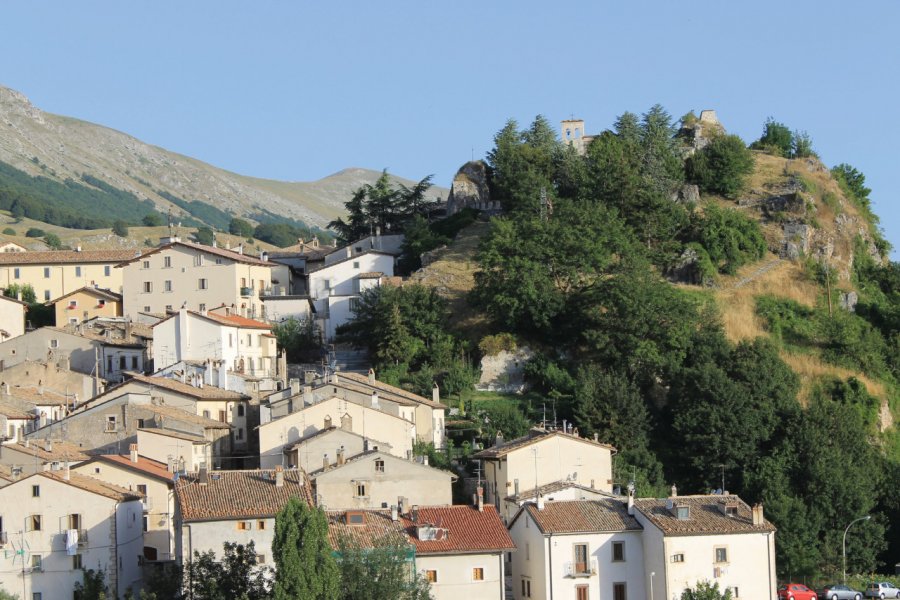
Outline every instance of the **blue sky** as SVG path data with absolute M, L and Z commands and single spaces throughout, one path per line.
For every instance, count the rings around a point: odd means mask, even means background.
M 539 112 L 555 123 L 572 115 L 586 119 L 588 133 L 601 131 L 626 109 L 640 113 L 658 101 L 677 117 L 692 109 L 714 108 L 729 131 L 754 140 L 770 115 L 794 128 L 808 131 L 826 165 L 849 162 L 864 172 L 888 239 L 900 247 L 900 213 L 892 203 L 900 182 L 898 96 L 900 2 L 885 0 L 854 3 L 831 1 L 583 1 L 334 2 L 193 0 L 189 2 L 4 2 L 0 57 L 0 83 L 23 92 L 42 109 L 100 123 L 161 146 L 242 174 L 286 180 L 315 180 L 349 166 L 382 169 L 416 180 L 431 173 L 446 187 L 458 167 L 472 156 L 483 157 L 507 117 L 526 125 Z

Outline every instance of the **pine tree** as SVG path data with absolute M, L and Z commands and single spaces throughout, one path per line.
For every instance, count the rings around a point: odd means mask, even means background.
M 299 598 L 311 600 L 332 600 L 338 597 L 340 576 L 328 538 L 327 518 L 321 509 L 309 507 L 299 499 L 292 498 L 278 514 L 276 518 L 273 552 L 277 566 L 274 588 L 274 600 L 293 600 Z

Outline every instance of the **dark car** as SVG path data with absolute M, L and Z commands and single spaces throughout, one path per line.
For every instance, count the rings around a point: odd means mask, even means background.
M 840 584 L 831 584 L 825 586 L 818 590 L 818 596 L 820 600 L 862 600 L 862 593 L 853 589 L 848 586 Z
M 788 583 L 778 588 L 778 597 L 782 600 L 819 600 L 816 592 L 805 585 L 797 583 Z
M 868 584 L 865 591 L 865 596 L 868 598 L 878 598 L 882 600 L 889 598 L 900 598 L 900 590 L 891 583 L 887 582 L 873 582 Z

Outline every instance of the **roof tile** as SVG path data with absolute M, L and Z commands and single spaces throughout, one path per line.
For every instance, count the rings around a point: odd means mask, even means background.
M 698 495 L 694 496 L 678 496 L 668 499 L 637 499 L 634 506 L 666 535 L 672 536 L 762 532 L 775 531 L 775 527 L 767 521 L 760 525 L 753 525 L 751 508 L 736 495 Z M 677 505 L 690 507 L 689 519 L 679 520 L 667 507 L 668 500 L 674 501 Z M 737 505 L 737 515 L 725 515 L 719 508 L 719 504 L 725 502 Z
M 184 521 L 233 520 L 237 519 L 273 517 L 284 507 L 290 498 L 298 497 L 309 505 L 313 504 L 309 485 L 302 470 L 288 469 L 284 471 L 284 485 L 280 488 L 275 486 L 275 472 L 270 470 L 236 471 L 212 471 L 208 473 L 208 483 L 200 484 L 197 473 L 179 477 L 175 487 L 176 498 Z

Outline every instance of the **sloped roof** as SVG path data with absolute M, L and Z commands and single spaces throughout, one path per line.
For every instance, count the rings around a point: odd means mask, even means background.
M 549 534 L 572 533 L 614 532 L 643 529 L 635 517 L 628 514 L 626 504 L 622 499 L 605 498 L 601 499 L 545 502 L 541 510 L 533 503 L 526 504 L 513 520 L 514 523 L 524 511 L 532 518 L 543 533 Z
M 24 420 L 33 420 L 38 418 L 36 415 L 4 402 L 0 398 L 0 416 L 3 416 L 9 419 Z M 6 432 L 0 431 L 0 437 Z
M 575 440 L 580 442 L 615 451 L 613 446 L 581 437 L 574 434 L 565 433 L 557 430 L 546 430 L 538 427 L 534 427 L 524 436 L 511 440 L 500 445 L 485 449 L 474 455 L 475 458 L 486 459 L 499 459 L 504 457 L 509 453 L 555 436 L 563 436 L 567 439 Z
M 57 303 L 74 294 L 83 293 L 107 300 L 118 302 L 122 302 L 122 295 L 111 291 L 112 290 L 98 288 L 93 286 L 85 286 L 63 295 L 55 299 L 45 302 L 45 305 L 52 305 Z
M 67 479 L 65 473 L 61 471 L 41 471 L 32 476 L 41 476 L 61 482 L 74 487 L 118 501 L 137 500 L 141 498 L 140 494 L 110 483 L 74 472 L 70 472 Z
M 27 439 L 28 446 L 22 441 L 12 444 L 8 444 L 4 445 L 4 449 L 14 450 L 37 458 L 42 461 L 46 462 L 63 461 L 67 460 L 74 461 L 84 461 L 90 458 L 81 447 L 73 443 L 56 440 Z
M 238 392 L 227 390 L 211 385 L 205 385 L 201 388 L 166 377 L 151 377 L 136 373 L 128 372 L 129 381 L 137 381 L 152 386 L 164 389 L 203 400 L 240 400 L 248 397 Z
M 238 315 L 221 315 L 214 312 L 217 309 L 212 309 L 208 311 L 206 316 L 216 321 L 226 325 L 236 326 L 241 328 L 252 329 L 262 329 L 271 330 L 270 324 Z
M 199 425 L 206 429 L 232 429 L 229 424 L 193 413 L 183 409 L 167 405 L 150 403 L 140 405 L 140 407 L 163 417 L 172 419 L 178 421 Z
M 174 474 L 169 472 L 166 464 L 139 455 L 137 462 L 132 461 L 130 456 L 114 455 L 96 455 L 88 463 L 99 462 L 106 462 L 156 478 L 170 482 L 174 482 Z
M 180 246 L 199 251 L 205 254 L 222 257 L 237 262 L 254 265 L 265 266 L 273 266 L 267 261 L 263 261 L 256 257 L 217 247 L 208 246 L 186 241 L 178 241 L 168 243 L 139 255 L 135 256 L 134 253 L 126 259 L 121 260 L 117 266 L 123 266 L 146 257 L 177 246 Z
M 357 373 L 341 371 L 337 373 L 339 385 L 342 379 L 348 380 L 380 392 L 387 392 L 407 399 L 417 403 L 427 405 L 436 408 L 448 408 L 444 404 L 408 391 L 398 387 L 376 380 L 374 384 L 370 384 L 367 375 Z
M 696 495 L 692 496 L 679 496 L 669 499 L 637 499 L 634 506 L 667 536 L 679 536 L 771 532 L 777 529 L 765 519 L 762 525 L 753 525 L 751 508 L 736 495 Z M 666 507 L 669 500 L 680 506 L 690 506 L 690 515 L 688 519 L 680 520 Z M 719 507 L 720 502 L 737 505 L 737 514 L 732 516 L 724 514 Z
M 313 506 L 311 492 L 301 469 L 289 469 L 284 471 L 284 486 L 275 486 L 275 470 L 234 471 L 212 471 L 208 473 L 208 483 L 200 484 L 197 473 L 179 477 L 175 487 L 176 497 L 184 522 L 274 517 L 287 503 L 290 498 L 296 497 Z
M 74 402 L 74 395 L 68 397 L 64 394 L 51 389 L 45 386 L 38 387 L 22 386 L 17 386 L 9 387 L 9 397 L 32 404 L 42 406 L 46 405 L 59 406 L 65 406 Z
M 104 250 L 70 251 L 61 250 L 59 251 L 17 252 L 0 253 L 0 265 L 45 264 L 49 265 L 79 263 L 117 263 L 135 258 L 136 250 Z
M 328 264 L 324 264 L 308 270 L 308 274 L 310 274 L 326 270 L 349 261 L 358 259 L 360 257 L 369 254 L 374 254 L 387 256 L 393 258 L 393 254 L 384 251 L 372 249 L 367 249 L 362 252 L 354 254 L 348 257 L 346 257 Z M 333 254 L 344 250 L 345 247 L 328 254 Z
M 535 498 L 538 494 L 545 496 L 561 491 L 571 489 L 576 489 L 588 492 L 597 496 L 617 497 L 615 495 L 595 488 L 591 488 L 577 483 L 573 481 L 556 481 L 539 487 L 521 491 L 517 494 L 507 496 L 505 500 L 514 502 L 522 499 Z
M 285 453 L 316 438 L 323 437 L 330 434 L 339 433 L 370 441 L 372 445 L 377 445 L 380 449 L 381 447 L 392 448 L 391 444 L 379 441 L 366 436 L 361 435 L 352 431 L 343 429 L 333 425 L 331 427 L 325 428 L 300 438 L 295 442 L 285 448 Z
M 425 469 L 434 474 L 442 474 L 454 482 L 458 477 L 455 473 L 439 469 L 416 461 L 412 461 L 397 457 L 385 451 L 380 450 L 368 450 L 346 458 L 343 464 L 334 464 L 329 466 L 327 470 L 320 468 L 309 473 L 311 479 L 315 479 L 319 476 L 332 473 L 359 462 L 367 458 L 371 459 L 380 458 L 389 463 L 396 463 L 401 462 L 416 468 Z
M 485 505 L 482 512 L 473 506 L 464 505 L 421 507 L 417 509 L 417 520 L 413 521 L 412 514 L 400 515 L 397 521 L 391 521 L 391 510 L 365 510 L 365 523 L 361 525 L 351 525 L 346 523 L 346 513 L 355 511 L 328 511 L 329 539 L 333 547 L 337 548 L 342 535 L 364 547 L 385 538 L 404 539 L 414 547 L 417 555 L 493 553 L 516 550 L 515 545 L 493 505 Z M 417 538 L 417 526 L 426 524 L 448 531 L 441 539 L 421 540 Z

